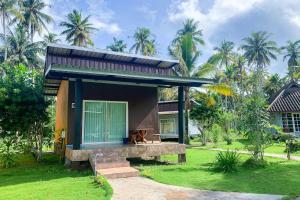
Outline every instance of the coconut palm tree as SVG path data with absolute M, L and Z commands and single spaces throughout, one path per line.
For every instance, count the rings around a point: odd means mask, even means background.
M 124 52 L 127 47 L 127 45 L 123 40 L 119 40 L 114 37 L 113 39 L 113 43 L 107 46 L 106 48 L 112 51 L 119 52 Z
M 297 66 L 299 65 L 298 63 L 300 56 L 300 40 L 294 42 L 290 41 L 287 41 L 287 45 L 280 48 L 285 51 L 285 53 L 283 59 L 283 60 L 288 59 L 288 65 L 289 67 L 293 66 Z
M 9 34 L 7 37 L 7 43 L 8 57 L 6 61 L 13 64 L 19 64 L 21 63 L 29 67 L 39 67 L 42 62 L 42 60 L 38 58 L 39 53 L 43 53 L 43 42 L 31 42 L 28 37 L 28 33 L 24 28 L 23 26 L 19 25 L 18 25 L 16 29 L 13 31 L 9 29 Z M 1 39 L 3 40 L 4 39 L 3 35 L 1 35 Z
M 269 65 L 272 59 L 277 59 L 276 55 L 279 51 L 277 47 L 276 46 L 276 42 L 269 40 L 270 35 L 266 32 L 262 31 L 259 32 L 253 32 L 250 37 L 243 38 L 244 44 L 241 45 L 241 49 L 245 50 L 244 51 L 244 57 L 247 59 L 249 67 L 251 65 L 255 66 L 256 75 L 258 76 L 257 79 L 257 88 L 262 88 L 263 84 L 263 73 L 265 69 L 265 67 Z
M 192 19 L 188 19 L 183 23 L 183 27 L 177 31 L 176 36 L 172 43 L 174 44 L 178 42 L 182 36 L 186 35 L 187 34 L 191 34 L 192 36 L 192 40 L 194 44 L 192 45 L 198 45 L 196 44 L 204 45 L 205 43 L 203 39 L 202 30 L 199 29 L 199 22 L 196 22 Z
M 54 33 L 49 33 L 45 35 L 44 35 L 43 39 L 45 43 L 57 43 L 61 41 L 58 37 L 58 35 Z
M 156 49 L 154 36 L 148 28 L 140 27 L 142 28 L 138 28 L 133 37 L 135 42 L 131 48 L 130 47 L 130 52 L 134 50 L 136 54 L 139 53 L 146 56 L 152 56 L 156 54 L 157 53 Z
M 234 57 L 235 55 L 233 51 L 234 47 L 234 43 L 230 41 L 225 41 L 225 40 L 221 43 L 220 47 L 216 47 L 213 49 L 217 52 L 211 56 L 208 61 L 209 63 L 217 65 L 221 68 L 224 67 L 226 68 L 227 67 L 233 63 Z
M 21 11 L 23 16 L 23 20 L 19 21 L 27 28 L 31 42 L 33 42 L 33 38 L 35 33 L 37 32 L 40 34 L 42 33 L 43 29 L 47 30 L 47 24 L 51 22 L 52 22 L 52 18 L 41 10 L 45 8 L 50 5 L 45 4 L 42 0 L 22 0 L 24 1 L 19 1 Z
M 15 17 L 19 17 L 17 9 L 15 8 L 15 4 L 18 2 L 15 0 L 0 0 L 0 12 L 2 23 L 3 36 L 4 48 L 4 60 L 6 60 L 7 56 L 7 48 L 5 47 L 6 45 L 6 29 L 7 23 L 10 18 L 10 15 L 14 15 Z
M 73 45 L 80 46 L 84 46 L 93 45 L 92 39 L 91 38 L 91 34 L 97 29 L 93 27 L 93 25 L 89 22 L 90 16 L 84 17 L 82 15 L 78 10 L 73 10 L 72 12 L 67 15 L 67 21 L 61 22 L 60 25 L 61 26 L 65 28 L 65 30 L 60 34 L 65 35 L 66 35 L 66 40 Z

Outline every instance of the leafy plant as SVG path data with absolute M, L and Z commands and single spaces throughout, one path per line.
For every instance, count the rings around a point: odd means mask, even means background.
M 266 167 L 268 163 L 266 163 L 268 162 L 262 159 L 255 159 L 255 157 L 250 157 L 250 158 L 246 160 L 243 164 L 244 167 L 249 168 L 261 168 Z
M 240 158 L 239 154 L 235 151 L 231 151 L 227 150 L 228 151 L 222 152 L 222 151 L 217 154 L 215 162 L 212 164 L 212 168 L 217 171 L 221 171 L 226 173 L 228 172 L 232 172 L 236 171 L 240 162 Z
M 16 137 L 10 136 L 11 137 L 6 137 L 2 139 L 2 142 L 0 142 L 0 158 L 1 166 L 5 168 L 9 168 L 14 166 L 16 162 L 16 155 L 20 152 L 16 141 Z
M 211 137 L 214 144 L 217 144 L 220 139 L 220 135 L 221 136 L 223 131 L 221 127 L 217 124 L 214 124 L 211 129 Z

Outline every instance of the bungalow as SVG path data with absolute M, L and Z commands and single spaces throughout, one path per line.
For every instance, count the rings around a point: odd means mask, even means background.
M 179 68 L 179 62 L 175 60 L 168 60 L 151 57 L 87 48 L 56 44 L 49 44 L 47 47 L 44 73 L 45 79 L 44 90 L 46 95 L 56 96 L 56 141 L 59 147 L 61 139 L 64 138 L 66 162 L 75 168 L 80 166 L 81 161 L 89 161 L 96 172 L 100 167 L 104 168 L 120 166 L 129 166 L 125 158 L 140 157 L 158 157 L 164 154 L 178 154 L 179 161 L 185 161 L 185 146 L 183 142 L 183 124 L 184 86 L 198 87 L 204 84 L 212 83 L 212 80 L 183 77 L 178 75 L 174 69 Z M 156 136 L 159 134 L 158 99 L 158 91 L 159 87 L 178 87 L 178 143 L 160 143 Z M 138 134 L 143 143 L 132 144 L 127 140 L 134 134 Z
M 297 137 L 300 137 L 300 85 L 294 81 L 292 81 L 279 90 L 271 99 L 270 104 L 268 111 L 270 112 L 271 116 L 272 123 L 281 127 L 283 127 L 282 128 L 284 132 L 292 134 Z
M 162 139 L 171 139 L 178 138 L 178 125 L 177 127 L 178 121 L 178 103 L 177 99 L 172 101 L 160 101 L 158 105 L 159 109 L 160 132 L 160 134 Z M 199 130 L 195 124 L 192 120 L 189 120 L 189 135 L 191 136 L 200 134 Z M 192 107 L 195 102 L 196 101 L 191 100 L 190 106 Z

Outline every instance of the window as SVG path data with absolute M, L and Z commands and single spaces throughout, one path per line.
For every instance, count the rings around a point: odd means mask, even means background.
M 118 143 L 122 142 L 123 138 L 126 137 L 127 121 L 126 123 L 127 113 L 127 102 L 120 102 L 98 101 L 93 101 L 85 100 L 84 102 L 83 119 L 83 143 L 103 143 L 105 142 Z
M 160 133 L 163 134 L 176 134 L 176 132 L 175 119 L 173 118 L 169 119 L 161 119 L 160 122 Z
M 293 129 L 293 118 L 291 113 L 283 113 L 282 115 L 282 119 L 283 131 L 287 133 L 291 133 L 294 132 Z
M 293 114 L 294 121 L 295 131 L 296 132 L 300 132 L 300 114 L 299 113 L 297 114 Z

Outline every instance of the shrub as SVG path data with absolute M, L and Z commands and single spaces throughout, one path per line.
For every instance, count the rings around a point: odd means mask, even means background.
M 240 162 L 240 158 L 239 154 L 235 151 L 231 151 L 227 150 L 226 152 L 220 152 L 217 154 L 215 162 L 212 164 L 212 168 L 217 171 L 227 172 L 231 172 L 236 171 Z
M 0 145 L 0 162 L 1 166 L 5 168 L 9 168 L 14 166 L 16 162 L 15 162 L 17 154 L 19 153 L 19 149 L 17 145 L 16 145 L 14 140 L 5 138 L 6 139 L 3 139 Z
M 214 124 L 211 129 L 211 135 L 213 143 L 216 144 L 218 143 L 219 139 L 222 134 L 222 129 L 218 124 Z
M 266 163 L 268 162 L 262 159 L 255 159 L 255 157 L 250 157 L 252 158 L 247 159 L 243 164 L 244 167 L 249 168 L 262 168 L 266 167 L 268 163 Z

